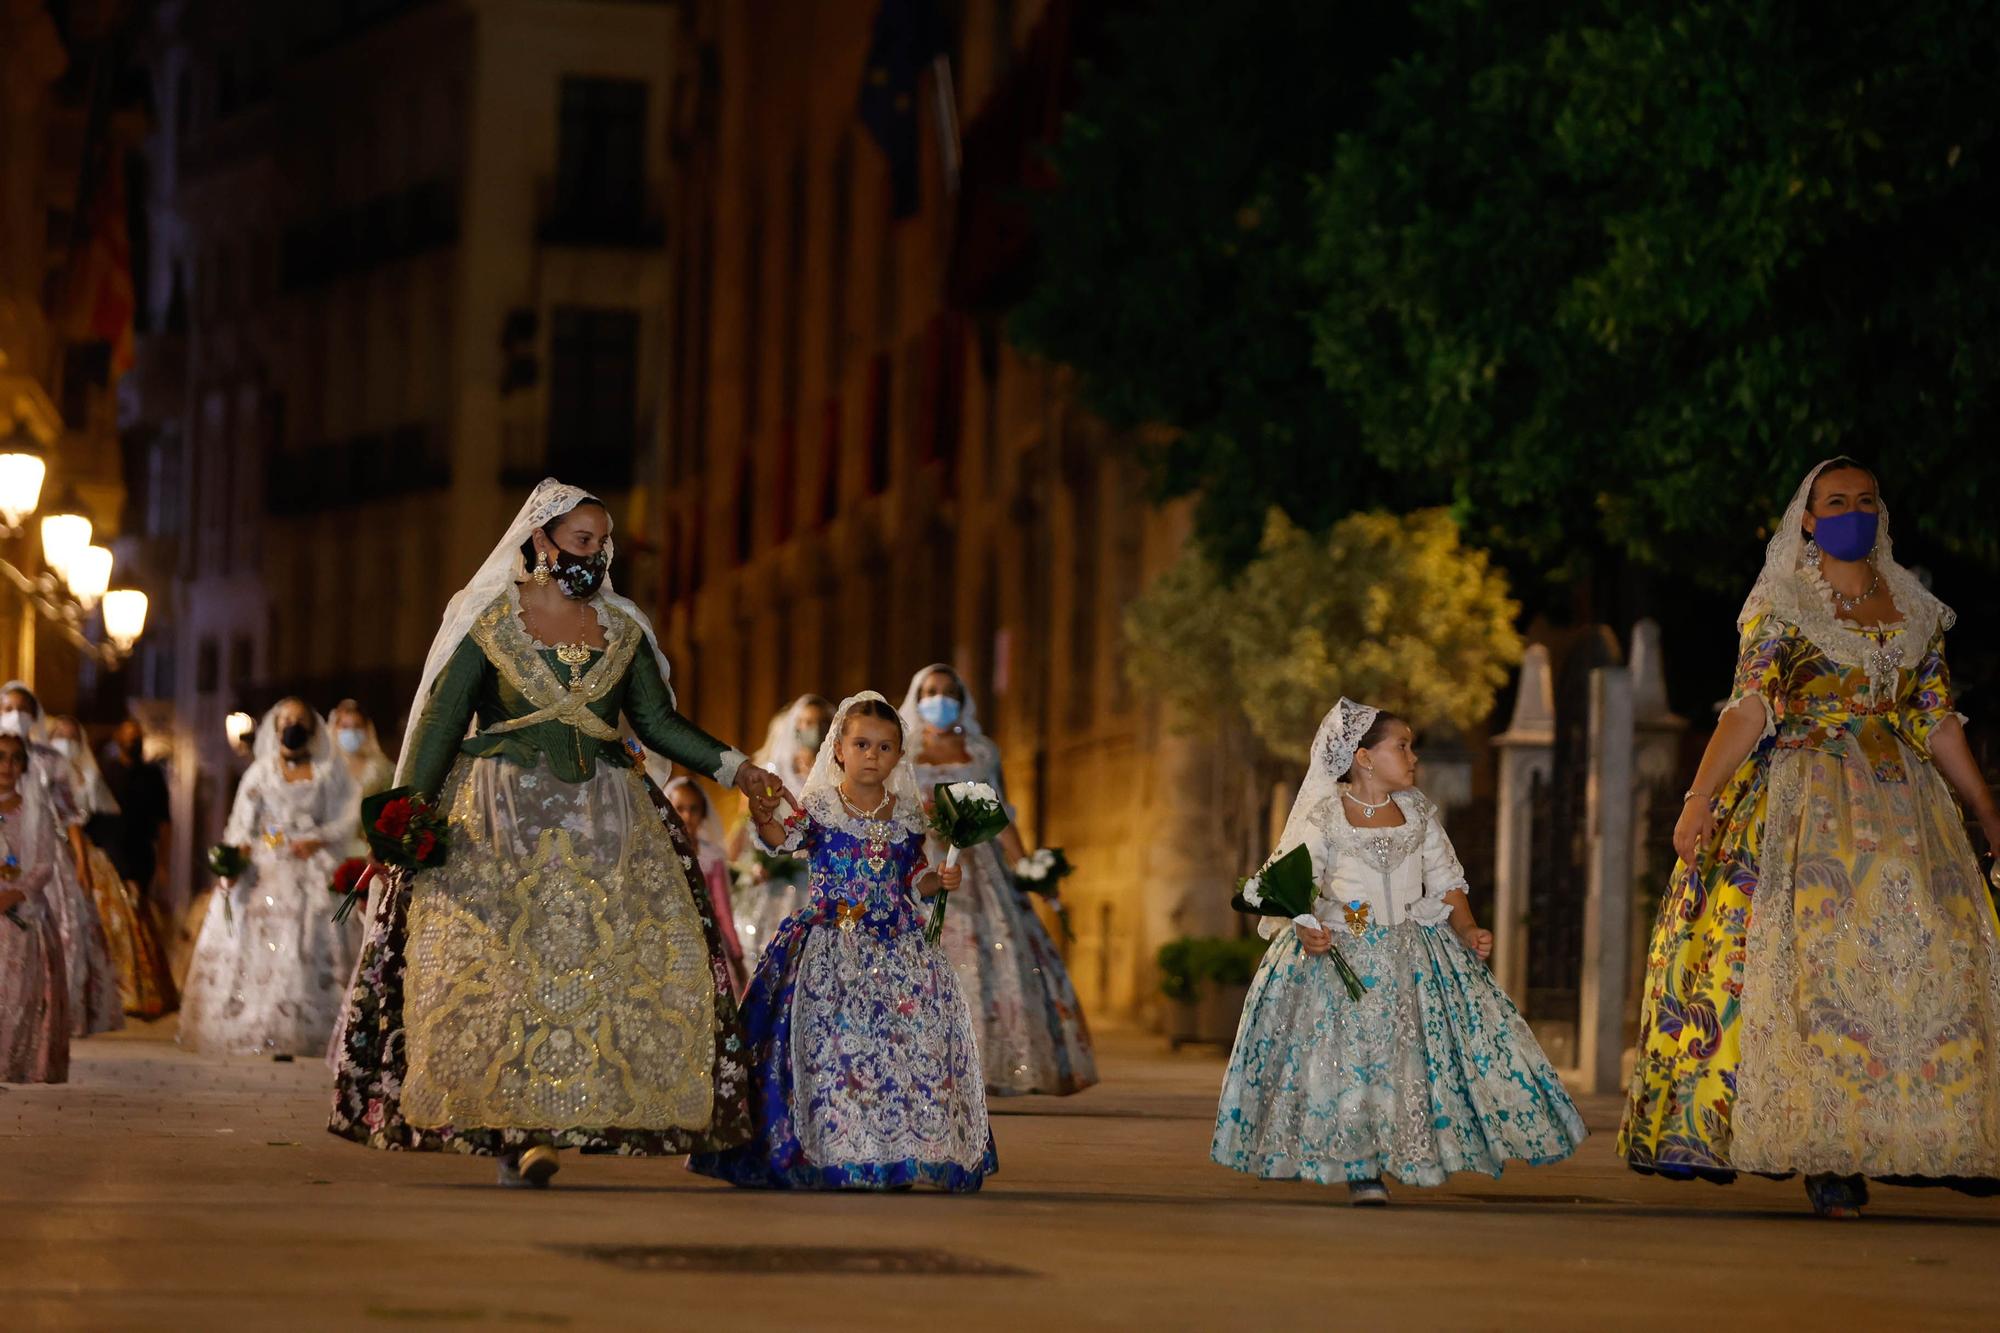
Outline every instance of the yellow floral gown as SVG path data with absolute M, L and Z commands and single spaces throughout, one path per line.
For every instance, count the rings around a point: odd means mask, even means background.
M 1971 1181 L 2000 1176 L 2000 954 L 1994 909 L 1954 800 L 1928 754 L 1932 730 L 1953 711 L 1941 624 L 1915 618 L 1877 631 L 1821 624 L 1812 635 L 1768 612 L 1744 625 L 1732 701 L 1766 710 L 1767 734 L 1718 796 L 1718 832 L 1693 866 L 1677 863 L 1651 939 L 1637 1059 L 1617 1148 L 1634 1168 L 1676 1177 L 1799 1172 Z

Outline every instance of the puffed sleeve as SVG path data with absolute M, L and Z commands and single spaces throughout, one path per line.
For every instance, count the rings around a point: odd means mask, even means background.
M 1792 655 L 1791 646 L 1799 636 L 1796 627 L 1767 613 L 1754 618 L 1742 630 L 1739 643 L 1739 655 L 1730 698 L 1724 709 L 1725 714 L 1741 706 L 1762 709 L 1765 738 L 1775 735 L 1777 718 L 1784 698 L 1783 681 Z
M 1422 897 L 1411 908 L 1410 916 L 1424 926 L 1442 926 L 1450 920 L 1453 905 L 1446 900 L 1446 895 L 1454 891 L 1467 892 L 1468 882 L 1464 869 L 1434 810 L 1427 813 L 1421 856 L 1424 876 Z
M 745 756 L 699 728 L 676 710 L 673 697 L 661 675 L 650 639 L 633 656 L 624 708 L 634 730 L 647 747 L 690 770 L 708 776 L 727 788 L 733 784 Z
M 1906 738 L 1921 752 L 1928 754 L 1930 739 L 1937 726 L 1956 712 L 1949 668 L 1944 653 L 1943 631 L 1939 629 L 1933 636 L 1924 654 L 1913 670 L 1904 705 Z
M 460 751 L 474 715 L 485 674 L 492 669 L 482 648 L 469 636 L 462 641 L 435 680 L 428 698 L 420 702 L 421 712 L 411 739 L 406 771 L 406 782 L 427 800 L 434 803 Z

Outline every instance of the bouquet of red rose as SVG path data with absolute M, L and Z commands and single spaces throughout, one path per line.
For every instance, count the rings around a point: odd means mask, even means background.
M 349 857 L 340 862 L 332 875 L 329 887 L 333 893 L 344 897 L 353 892 L 367 872 L 369 863 L 367 857 Z
M 390 788 L 361 802 L 362 829 L 371 850 L 372 861 L 349 888 L 334 916 L 336 922 L 344 921 L 364 895 L 368 884 L 380 864 L 415 870 L 443 865 L 447 855 L 446 822 L 433 805 L 408 786 Z

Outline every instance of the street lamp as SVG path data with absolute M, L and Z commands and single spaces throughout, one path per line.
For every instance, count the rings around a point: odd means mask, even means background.
M 132 589 L 113 589 L 103 594 L 102 609 L 105 634 L 120 655 L 129 654 L 138 639 L 143 633 L 147 616 L 149 599 L 144 591 Z
M 225 732 L 232 747 L 241 748 L 255 727 L 255 721 L 248 712 L 237 711 L 229 714 L 225 720 Z
M 17 445 L 0 454 L 0 528 L 9 534 L 18 532 L 27 518 L 39 504 L 42 486 L 46 476 L 46 463 L 39 453 L 26 450 Z
M 39 521 L 44 569 L 32 575 L 0 557 L 0 579 L 12 584 L 35 610 L 80 649 L 114 670 L 130 655 L 146 624 L 148 600 L 144 593 L 133 589 L 109 589 L 115 557 L 107 547 L 92 545 L 93 524 L 72 485 Z M 0 449 L 0 537 L 18 538 L 39 504 L 46 475 L 46 462 L 39 452 L 17 445 Z M 94 609 L 101 611 L 104 642 L 95 641 L 85 632 L 87 618 Z
M 45 566 L 61 580 L 70 583 L 71 566 L 91 544 L 93 525 L 74 489 L 66 489 L 53 511 L 41 519 L 40 530 Z
M 114 560 L 112 551 L 103 546 L 89 545 L 71 562 L 67 580 L 70 592 L 85 613 L 94 609 L 105 595 L 110 583 Z

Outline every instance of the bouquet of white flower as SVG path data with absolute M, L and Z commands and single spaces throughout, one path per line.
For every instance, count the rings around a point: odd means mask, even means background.
M 1074 940 L 1074 933 L 1059 891 L 1060 882 L 1073 872 L 1073 867 L 1061 848 L 1044 847 L 1016 862 L 1012 870 L 1019 886 L 1023 891 L 1043 896 L 1056 916 L 1065 941 Z
M 929 817 L 929 825 L 933 833 L 948 844 L 945 865 L 956 866 L 961 850 L 995 839 L 1011 822 L 998 793 L 989 784 L 973 782 L 938 783 L 934 789 L 934 802 Z M 932 914 L 925 930 L 926 939 L 934 943 L 940 936 L 949 894 L 941 889 L 935 898 Z
M 1237 911 L 1252 915 L 1280 917 L 1310 929 L 1323 929 L 1323 925 L 1313 913 L 1318 891 L 1312 877 L 1311 855 L 1304 846 L 1297 846 L 1269 863 L 1257 874 L 1240 881 L 1230 905 Z M 1327 956 L 1352 999 L 1361 1000 L 1365 988 L 1337 946 L 1330 946 Z

